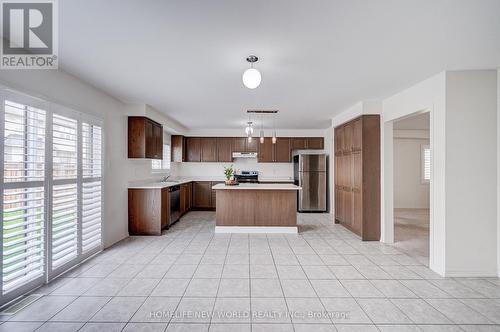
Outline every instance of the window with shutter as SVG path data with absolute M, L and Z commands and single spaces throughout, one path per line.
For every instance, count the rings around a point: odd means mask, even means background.
M 53 113 L 52 120 L 52 152 L 53 158 L 52 163 L 53 181 L 52 198 L 51 239 L 50 244 L 52 251 L 51 261 L 52 269 L 56 269 L 66 263 L 71 261 L 77 257 L 78 253 L 78 180 L 77 176 L 78 160 L 78 124 L 76 120 Z
M 82 251 L 85 253 L 96 248 L 101 246 L 101 227 L 102 191 L 101 167 L 102 163 L 101 157 L 102 151 L 102 134 L 101 127 L 87 123 L 82 123 L 82 162 L 83 166 L 82 197 Z
M 1 263 L 0 306 L 38 287 L 102 249 L 101 233 L 102 209 L 102 139 L 103 131 L 99 120 L 73 111 L 58 105 L 17 93 L 0 86 L 0 137 L 4 138 L 0 150 L 1 161 L 0 186 L 1 209 L 0 216 L 0 257 Z
M 44 178 L 45 174 L 45 145 L 46 111 L 7 100 L 3 100 L 3 151 L 2 202 L 1 230 L 2 234 L 2 295 L 8 294 L 29 283 L 44 276 L 45 196 Z
M 422 145 L 421 148 L 421 158 L 422 162 L 421 173 L 421 179 L 422 183 L 427 183 L 430 181 L 431 173 L 431 151 L 429 145 Z
M 170 170 L 170 157 L 171 159 L 170 145 L 168 144 L 163 144 L 163 153 L 162 160 L 152 160 L 152 168 L 153 172 L 163 172 L 169 170 Z

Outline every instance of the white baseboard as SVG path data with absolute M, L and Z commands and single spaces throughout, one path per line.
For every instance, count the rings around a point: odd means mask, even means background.
M 445 273 L 445 277 L 449 277 L 476 278 L 483 278 L 494 277 L 498 277 L 497 271 L 493 270 L 475 271 L 470 271 L 464 270 L 466 271 L 454 270 L 447 270 Z
M 267 227 L 245 226 L 215 226 L 215 233 L 258 233 L 260 234 L 265 233 L 280 234 L 278 233 L 289 234 L 298 234 L 298 227 Z

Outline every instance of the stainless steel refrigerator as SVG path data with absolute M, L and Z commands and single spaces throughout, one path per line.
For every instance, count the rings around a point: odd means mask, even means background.
M 303 189 L 298 191 L 298 210 L 301 212 L 327 212 L 327 154 L 299 154 L 294 156 L 294 183 Z

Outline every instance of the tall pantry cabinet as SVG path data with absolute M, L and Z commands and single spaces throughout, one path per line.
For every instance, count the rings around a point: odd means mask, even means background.
M 337 127 L 334 134 L 335 146 L 335 222 L 341 224 L 365 240 L 380 240 L 380 135 L 380 115 L 363 115 Z

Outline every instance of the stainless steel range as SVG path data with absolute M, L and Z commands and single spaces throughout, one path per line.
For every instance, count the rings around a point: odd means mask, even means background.
M 258 172 L 256 171 L 242 171 L 239 173 L 234 175 L 235 178 L 238 182 L 243 183 L 258 183 Z

